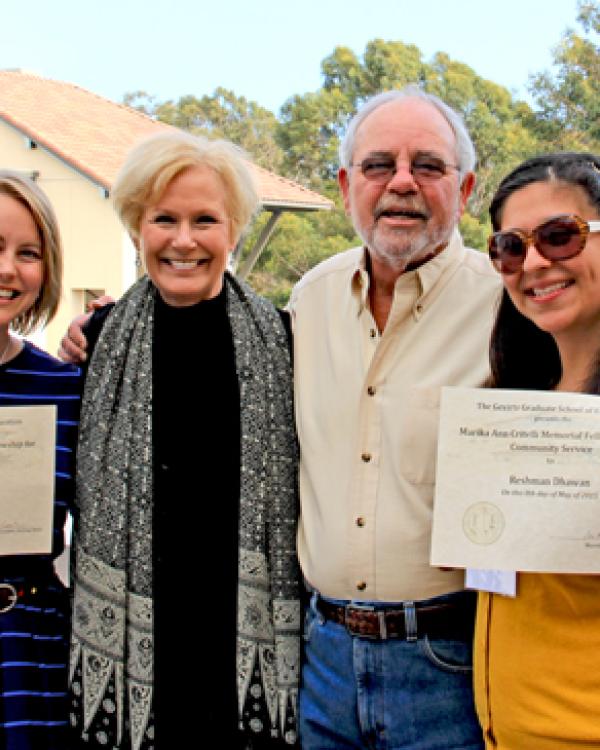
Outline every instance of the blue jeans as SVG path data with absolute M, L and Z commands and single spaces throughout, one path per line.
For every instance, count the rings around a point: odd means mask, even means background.
M 318 610 L 317 595 L 313 594 L 305 619 L 303 676 L 300 694 L 299 720 L 301 747 L 305 750 L 349 749 L 368 748 L 375 750 L 479 750 L 483 748 L 482 734 L 474 710 L 472 690 L 472 640 L 432 639 L 417 633 L 415 640 L 402 639 L 374 640 L 351 635 L 344 626 L 325 619 Z M 434 604 L 449 600 L 472 597 L 472 592 L 461 592 L 417 603 Z

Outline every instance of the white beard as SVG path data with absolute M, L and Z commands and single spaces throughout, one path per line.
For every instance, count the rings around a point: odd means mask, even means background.
M 443 245 L 447 244 L 452 234 L 454 226 L 443 226 L 432 230 L 425 227 L 420 231 L 413 234 L 404 230 L 398 230 L 395 236 L 388 233 L 384 236 L 378 230 L 377 223 L 373 228 L 367 231 L 357 228 L 359 235 L 374 257 L 382 263 L 397 271 L 402 271 L 410 263 L 430 255 Z
M 373 210 L 374 222 L 367 230 L 359 225 L 358 217 L 351 211 L 353 225 L 366 246 L 378 261 L 396 271 L 402 272 L 408 264 L 433 254 L 448 243 L 455 226 L 454 216 L 458 216 L 459 200 L 457 195 L 456 211 L 453 211 L 447 224 L 431 226 L 431 215 L 426 205 L 416 197 L 383 195 Z M 377 218 L 384 210 L 411 211 L 423 217 L 423 225 L 410 228 L 395 228 L 380 224 Z

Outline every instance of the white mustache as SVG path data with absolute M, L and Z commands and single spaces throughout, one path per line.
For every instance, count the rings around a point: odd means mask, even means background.
M 389 212 L 404 214 L 408 216 L 415 216 L 427 220 L 430 216 L 428 210 L 416 201 L 400 201 L 396 199 L 383 196 L 377 204 L 374 211 L 374 216 L 377 221 L 384 213 Z

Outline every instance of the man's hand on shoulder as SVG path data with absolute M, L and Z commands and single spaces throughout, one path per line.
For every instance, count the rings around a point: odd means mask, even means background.
M 84 362 L 87 358 L 87 340 L 83 331 L 85 326 L 91 317 L 94 311 L 102 308 L 108 304 L 114 302 L 113 298 L 107 295 L 104 295 L 91 301 L 87 306 L 88 312 L 80 314 L 73 319 L 68 328 L 66 333 L 61 340 L 58 352 L 58 357 L 62 360 L 69 363 L 78 364 Z

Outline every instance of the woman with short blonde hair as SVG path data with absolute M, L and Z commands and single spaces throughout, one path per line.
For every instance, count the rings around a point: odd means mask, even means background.
M 73 633 L 71 697 L 77 746 L 140 750 L 191 745 L 255 749 L 295 743 L 295 708 L 299 671 L 299 576 L 295 552 L 297 456 L 293 422 L 291 365 L 285 321 L 273 306 L 227 272 L 228 258 L 257 206 L 256 192 L 241 152 L 231 144 L 174 132 L 157 135 L 132 149 L 112 189 L 115 206 L 138 249 L 146 273 L 111 310 L 94 314 L 86 332 L 92 349 L 81 419 L 77 496 L 79 516 Z
M 133 237 L 137 237 L 142 214 L 146 206 L 154 202 L 163 192 L 169 182 L 182 171 L 197 166 L 209 167 L 218 175 L 224 186 L 227 213 L 232 225 L 233 238 L 236 243 L 258 207 L 259 199 L 252 178 L 246 165 L 243 151 L 231 142 L 201 138 L 179 131 L 161 133 L 141 142 L 132 149 L 118 175 L 111 192 L 114 207 L 126 228 Z

